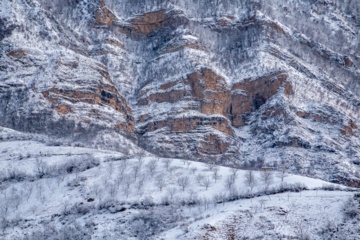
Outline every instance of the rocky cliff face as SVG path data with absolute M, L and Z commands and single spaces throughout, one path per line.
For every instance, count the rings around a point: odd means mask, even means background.
M 224 164 L 255 165 L 264 161 L 269 165 L 275 165 L 286 159 L 289 169 L 337 181 L 356 180 L 359 160 L 360 73 L 358 67 L 360 63 L 360 8 L 356 1 L 308 0 L 278 1 L 274 3 L 258 0 L 236 1 L 176 1 L 152 1 L 72 0 L 51 2 L 39 0 L 5 0 L 0 3 L 0 30 L 1 50 L 0 71 L 0 125 L 28 132 L 40 132 L 63 137 L 69 137 L 86 142 L 106 131 L 127 136 L 149 150 L 165 156 L 216 159 Z

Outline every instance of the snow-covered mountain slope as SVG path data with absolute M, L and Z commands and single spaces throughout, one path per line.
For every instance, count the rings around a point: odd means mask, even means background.
M 360 7 L 356 1 L 324 0 L 281 0 L 275 3 L 263 0 L 229 1 L 184 1 L 78 0 L 56 1 L 34 0 L 5 0 L 0 2 L 0 52 L 0 125 L 26 132 L 46 134 L 81 143 L 89 147 L 96 145 L 104 149 L 121 150 L 117 140 L 125 136 L 149 151 L 165 157 L 189 158 L 226 165 L 263 167 L 284 165 L 290 171 L 355 186 L 359 185 L 359 92 L 359 51 Z M 108 137 L 106 141 L 97 142 L 105 133 Z
M 352 225 L 349 221 L 353 221 L 345 213 L 348 204 L 354 201 L 358 206 L 358 199 L 352 199 L 353 194 L 346 192 L 307 191 L 299 193 L 284 193 L 269 197 L 259 197 L 251 199 L 240 200 L 225 204 L 222 206 L 210 206 L 203 211 L 204 218 L 198 219 L 188 224 L 174 228 L 165 232 L 160 235 L 159 239 L 233 239 L 307 239 L 357 239 L 358 235 L 356 232 L 358 228 L 357 224 Z
M 272 171 L 248 171 L 185 160 L 154 157 L 146 153 L 133 150 L 125 154 L 116 152 L 69 146 L 57 146 L 51 140 L 32 137 L 9 129 L 1 129 L 0 158 L 0 238 L 5 240 L 16 239 L 40 240 L 45 239 L 218 239 L 229 239 L 231 234 L 235 240 L 244 235 L 250 239 L 272 239 L 279 237 L 286 239 L 303 239 L 306 235 L 314 239 L 324 239 L 324 236 L 341 236 L 348 239 L 356 235 L 357 226 L 352 223 L 360 216 L 356 194 L 352 188 L 328 183 L 322 180 Z M 138 157 L 131 157 L 135 152 Z

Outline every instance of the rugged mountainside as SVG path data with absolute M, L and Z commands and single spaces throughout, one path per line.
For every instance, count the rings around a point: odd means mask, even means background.
M 110 149 L 118 149 L 117 139 L 124 135 L 148 150 L 169 157 L 184 157 L 215 161 L 219 163 L 245 166 L 276 165 L 283 159 L 289 170 L 334 181 L 341 181 L 351 185 L 358 185 L 358 168 L 360 153 L 359 131 L 360 121 L 360 69 L 360 5 L 354 0 L 291 0 L 267 1 L 255 0 L 237 1 L 175 0 L 161 1 L 63 0 L 59 1 L 31 0 L 5 0 L 0 2 L 0 125 L 26 132 L 43 133 L 69 141 Z

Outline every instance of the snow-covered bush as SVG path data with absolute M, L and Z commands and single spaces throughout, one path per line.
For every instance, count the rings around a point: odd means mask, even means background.
M 0 183 L 2 182 L 9 181 L 13 181 L 18 182 L 23 181 L 28 178 L 31 178 L 27 174 L 15 168 L 9 168 L 8 167 L 7 172 L 2 172 L 0 178 Z
M 70 211 L 73 215 L 74 214 L 84 215 L 90 212 L 94 207 L 92 204 L 88 204 L 81 202 L 82 203 L 74 204 L 70 209 Z
M 94 231 L 93 227 L 89 224 L 82 225 L 76 222 L 71 222 L 67 224 L 58 228 L 55 227 L 50 225 L 44 226 L 42 228 L 34 230 L 27 235 L 22 238 L 22 240 L 56 240 L 61 239 L 82 240 L 91 239 L 91 235 L 92 235 Z
M 165 223 L 157 216 L 159 215 L 150 212 L 148 213 L 141 213 L 136 216 L 130 221 L 131 225 L 130 229 L 133 235 L 137 237 L 140 240 L 147 239 L 151 236 L 159 232 L 164 228 L 165 228 Z
M 1 233 L 3 234 L 8 226 L 9 226 L 9 221 L 3 216 L 1 217 L 0 218 L 0 233 Z
M 308 190 L 308 188 L 302 183 L 297 182 L 299 183 L 288 184 L 284 184 L 281 186 L 280 187 L 278 191 L 277 192 L 277 193 L 282 192 L 290 191 L 291 192 L 298 192 L 306 190 Z
M 109 213 L 114 213 L 124 211 L 126 210 L 123 203 L 122 203 L 117 200 L 111 199 L 107 199 L 102 201 L 97 205 L 98 210 L 103 211 L 105 210 L 111 212 Z
M 77 177 L 71 180 L 67 183 L 67 186 L 73 188 L 79 186 L 81 182 L 82 182 L 86 180 L 86 177 Z
M 359 216 L 360 215 L 359 204 L 354 198 L 349 198 L 344 205 L 344 218 L 347 219 L 353 219 Z
M 84 156 L 77 158 L 75 158 L 58 167 L 58 171 L 60 172 L 73 173 L 81 172 L 94 167 L 100 165 L 100 164 L 99 160 L 95 158 L 91 155 L 84 155 Z
M 338 191 L 342 189 L 338 186 L 333 184 L 325 184 L 320 188 L 319 189 L 327 191 Z

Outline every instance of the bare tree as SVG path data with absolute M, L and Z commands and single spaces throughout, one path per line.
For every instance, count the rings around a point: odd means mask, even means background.
M 218 201 L 218 195 L 216 194 L 217 195 L 213 195 L 212 200 L 211 198 L 213 205 L 213 207 L 216 208 Z
M 200 174 L 197 174 L 196 176 L 196 180 L 198 184 L 201 184 L 204 178 L 205 178 L 204 175 Z
M 150 174 L 152 178 L 154 174 L 157 167 L 157 163 L 158 164 L 156 160 L 155 159 L 151 159 L 153 160 L 150 160 L 148 164 L 146 166 L 148 170 L 148 171 Z
M 250 192 L 252 192 L 254 187 L 256 186 L 256 178 L 254 173 L 251 169 L 250 171 L 247 171 L 245 175 L 245 184 L 250 188 Z
M 36 186 L 37 190 L 38 195 L 37 193 L 38 200 L 39 198 L 40 200 L 43 194 L 43 187 L 42 183 L 38 181 L 35 186 Z
M 238 169 L 236 168 L 231 168 L 231 170 L 230 171 L 234 179 L 234 181 L 236 181 L 238 174 L 237 176 L 238 172 Z
M 102 193 L 102 189 L 98 183 L 97 183 L 93 185 L 91 189 L 91 191 L 96 197 L 97 198 L 101 199 L 103 194 Z
M 63 200 L 61 201 L 62 213 L 66 215 L 70 213 L 70 204 L 68 200 Z M 35 205 L 31 207 L 31 211 L 33 212 L 34 215 L 34 213 L 37 209 L 37 206 Z
M 142 149 L 138 152 L 137 156 L 138 154 L 138 159 L 143 159 L 146 155 L 146 151 L 143 149 Z
M 115 184 L 118 186 L 121 184 L 124 178 L 124 174 L 121 174 L 120 172 L 120 174 L 116 176 L 115 180 Z
M 171 201 L 173 200 L 174 196 L 177 191 L 178 190 L 174 187 L 173 187 L 169 189 L 168 189 L 167 193 L 169 194 Z
M 230 174 L 225 180 L 225 186 L 228 191 L 231 192 L 233 191 L 235 184 L 235 176 L 232 174 Z
M 35 171 L 36 175 L 40 178 L 44 177 L 48 172 L 48 165 L 41 159 L 37 157 L 35 160 Z
M 130 188 L 132 181 L 130 178 L 125 178 L 124 184 L 122 188 L 123 191 L 127 198 L 128 198 L 128 197 L 130 193 Z
M 46 201 L 47 200 L 46 195 L 41 195 L 40 198 L 41 203 L 44 205 Z
M 143 176 L 142 177 L 141 176 L 137 182 L 136 181 L 136 185 L 137 193 L 140 195 L 142 195 L 144 186 L 144 180 L 145 180 Z
M 199 161 L 207 163 L 206 164 L 206 166 L 209 172 L 210 171 L 216 166 L 216 158 L 212 157 L 208 158 L 203 158 L 199 159 Z
M 48 178 L 46 182 L 45 180 L 46 186 L 48 187 L 48 191 L 49 189 L 53 194 L 53 191 L 56 189 L 53 187 L 54 179 L 53 178 L 49 178 L 49 180 Z
M 207 190 L 211 185 L 211 180 L 207 177 L 203 179 L 201 183 L 201 187 L 202 186 Z
M 137 165 L 141 168 L 143 165 L 145 160 L 143 159 L 145 158 L 140 158 L 140 156 L 137 160 L 136 165 Z
M 163 161 L 164 167 L 165 165 L 166 170 L 169 170 L 171 164 L 171 160 L 167 158 L 166 157 Z
M 189 195 L 189 202 L 196 202 L 198 200 L 198 196 L 196 192 L 192 189 L 191 189 L 188 191 Z
M 111 178 L 112 174 L 113 176 L 114 170 L 114 165 L 113 161 L 110 160 L 107 166 L 107 172 Z
M 37 210 L 37 205 L 32 205 L 29 210 L 31 211 L 33 215 L 34 215 Z M 65 205 L 68 206 L 68 205 L 69 204 Z
M 134 165 L 133 168 L 133 176 L 135 180 L 136 180 L 141 169 L 141 164 L 138 163 Z
M 119 174 L 122 175 L 124 174 L 128 166 L 128 162 L 125 158 L 125 160 L 122 160 L 119 165 L 118 168 Z
M 7 174 L 4 170 L 0 170 L 0 183 L 6 180 L 7 176 Z
M 264 183 L 264 187 L 265 191 L 267 191 L 269 187 L 270 183 L 271 184 L 273 180 L 273 173 L 272 171 L 268 171 L 266 170 L 261 172 L 260 177 L 261 181 Z
M 216 184 L 217 180 L 221 179 L 220 178 L 219 171 L 219 167 L 217 166 L 212 169 L 213 174 L 213 178 Z
M 109 184 L 109 193 L 110 197 L 114 198 L 117 194 L 118 192 L 118 188 L 116 184 Z
M 6 217 L 8 215 L 10 208 L 11 203 L 7 197 L 8 196 L 5 196 L 1 199 L 0 204 L 0 212 L 2 216 Z
M 61 182 L 63 182 L 65 178 L 65 175 L 64 174 L 60 174 L 60 175 L 56 177 L 56 181 L 58 188 L 60 186 Z
M 22 201 L 22 197 L 20 193 L 19 194 L 19 190 L 13 187 L 10 190 L 9 200 L 14 208 L 17 210 Z
M 209 171 L 212 171 L 215 166 L 216 166 L 214 162 L 210 162 L 206 164 L 207 167 Z
M 259 202 L 260 204 L 260 208 L 263 209 L 264 208 L 266 203 L 268 200 L 264 199 L 260 199 Z
M 0 216 L 0 229 L 3 235 L 4 233 L 5 235 L 5 232 L 9 225 L 9 222 L 7 218 L 5 217 L 7 216 L 1 215 Z
M 173 166 L 169 168 L 169 172 L 171 176 L 173 173 L 177 168 L 178 167 Z
M 106 176 L 103 176 L 101 179 L 101 185 L 104 186 L 108 186 L 109 180 L 110 179 Z M 76 178 L 77 180 L 77 177 Z
M 178 185 L 182 188 L 182 191 L 185 191 L 185 188 L 189 186 L 190 183 L 189 178 L 188 176 L 182 176 L 178 178 L 177 181 Z
M 279 164 L 277 176 L 281 179 L 281 182 L 282 184 L 285 178 L 286 176 L 287 178 L 287 170 L 286 165 L 284 161 L 281 161 L 280 166 Z
M 33 188 L 33 184 L 32 184 L 28 182 L 24 182 L 24 185 L 23 186 L 25 191 L 24 195 L 26 199 L 27 203 L 28 202 L 32 194 Z
M 202 201 L 202 205 L 203 205 L 205 210 L 207 210 L 208 209 L 211 202 L 211 200 L 209 198 L 205 197 L 203 197 L 201 203 Z
M 160 191 L 163 191 L 161 190 L 165 187 L 166 183 L 166 182 L 163 176 L 162 175 L 158 175 L 155 179 L 155 182 Z

